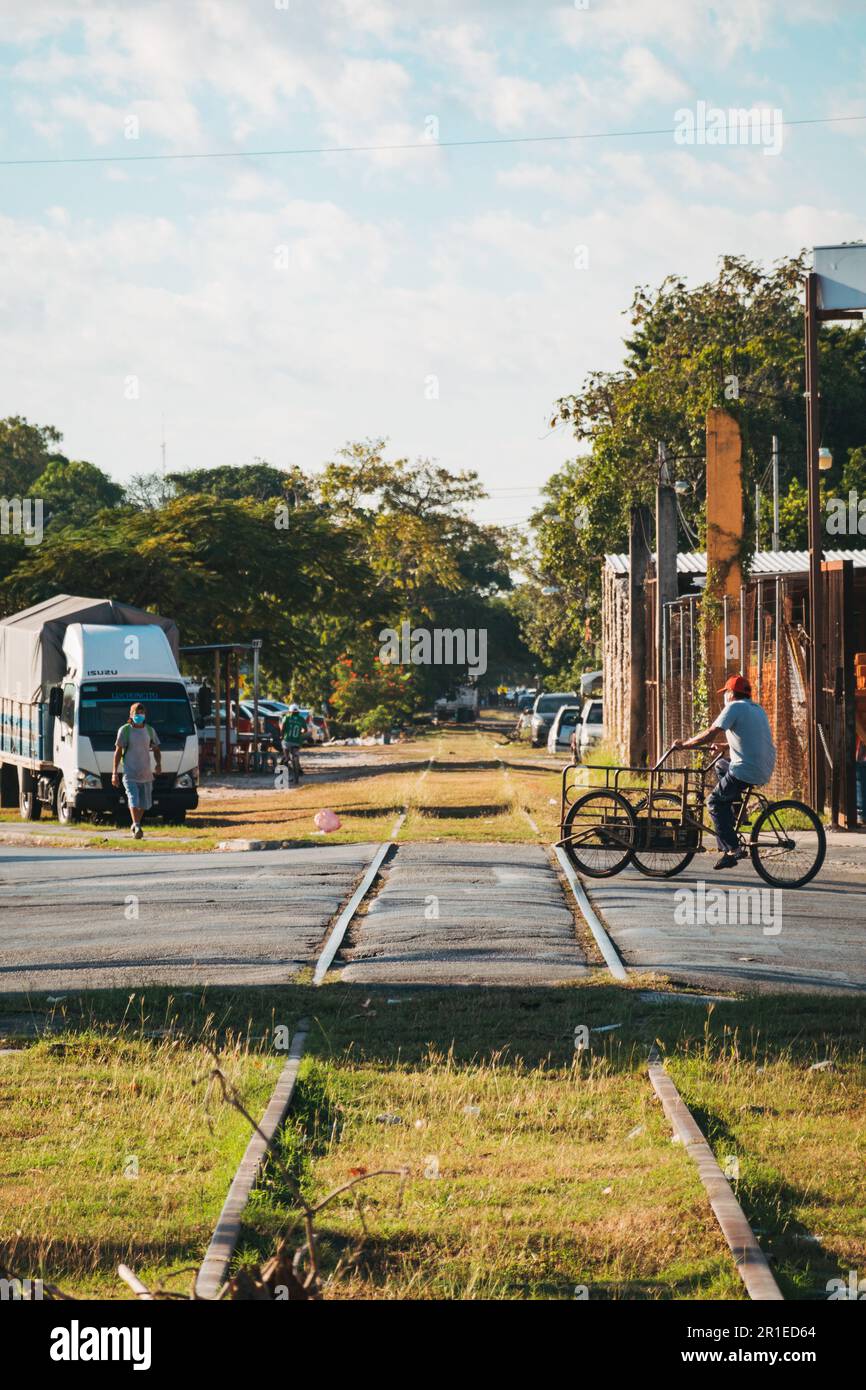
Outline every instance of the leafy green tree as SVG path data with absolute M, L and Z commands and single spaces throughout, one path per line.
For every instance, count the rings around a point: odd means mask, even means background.
M 43 498 L 44 510 L 43 524 L 54 529 L 66 526 L 84 526 L 102 510 L 118 506 L 124 498 L 124 488 L 110 479 L 100 468 L 86 461 L 71 461 L 54 457 L 30 487 L 31 495 Z
M 31 425 L 24 417 L 12 416 L 0 421 L 0 496 L 8 498 L 28 496 L 34 482 L 46 469 L 51 462 L 57 460 L 66 461 L 57 447 L 62 440 L 62 435 L 54 427 Z
M 300 501 L 309 501 L 311 489 L 309 481 L 299 468 L 279 469 L 259 459 L 248 465 L 224 465 L 212 468 L 201 468 L 169 473 L 166 477 L 176 494 L 182 496 L 208 494 L 227 500 L 251 499 L 260 502 L 283 500 L 293 505 Z
M 783 544 L 804 546 L 805 429 L 802 292 L 806 253 L 765 268 L 739 256 L 723 256 L 715 279 L 691 289 L 681 277 L 669 276 L 657 290 L 637 289 L 630 309 L 631 327 L 622 369 L 591 373 L 580 392 L 559 399 L 551 425 L 570 427 L 584 451 L 550 480 L 534 520 L 539 580 L 562 590 L 579 629 L 584 614 L 589 614 L 594 642 L 598 638 L 600 575 L 603 554 L 627 549 L 629 509 L 634 502 L 652 503 L 658 472 L 658 443 L 665 443 L 674 476 L 690 485 L 680 500 L 682 549 L 705 548 L 704 480 L 706 411 L 719 405 L 735 415 L 742 431 L 747 519 L 745 551 L 754 535 L 754 518 L 749 518 L 756 483 L 761 483 L 766 503 L 772 435 L 780 438 Z M 823 327 L 819 344 L 822 400 L 822 441 L 834 451 L 834 467 L 825 484 L 834 490 L 845 460 L 862 442 L 866 405 L 866 334 L 860 325 Z M 566 646 L 571 639 L 575 661 L 582 650 L 577 631 L 560 630 Z M 533 651 L 543 645 L 538 632 L 525 632 Z M 761 533 L 771 534 L 763 511 Z

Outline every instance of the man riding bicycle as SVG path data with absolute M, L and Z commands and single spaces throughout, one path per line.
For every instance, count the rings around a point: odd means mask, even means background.
M 291 703 L 281 722 L 280 730 L 282 746 L 289 775 L 289 786 L 296 786 L 302 773 L 299 758 L 299 750 L 306 728 L 306 721 L 296 703 Z
M 712 819 L 721 856 L 713 866 L 716 871 L 735 866 L 746 853 L 740 846 L 735 828 L 735 811 L 750 786 L 759 786 L 769 781 L 774 769 L 776 754 L 768 719 L 762 707 L 751 699 L 751 685 L 745 676 L 738 674 L 729 678 L 720 692 L 724 694 L 724 707 L 712 726 L 705 732 L 687 740 L 675 740 L 674 749 L 689 750 L 711 744 L 728 752 L 730 761 L 719 777 L 718 784 L 708 799 L 707 806 Z M 727 739 L 726 746 L 717 742 L 720 732 Z

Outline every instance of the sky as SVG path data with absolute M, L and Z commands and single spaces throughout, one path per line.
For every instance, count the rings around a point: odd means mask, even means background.
M 492 495 L 477 511 L 486 520 L 525 524 L 546 479 L 578 450 L 568 431 L 549 427 L 555 399 L 579 388 L 588 371 L 619 366 L 633 290 L 676 272 L 696 283 L 713 275 L 720 255 L 731 252 L 769 262 L 808 247 L 864 237 L 866 120 L 827 122 L 826 117 L 866 115 L 866 7 L 858 0 L 578 0 L 574 3 L 504 0 L 132 0 L 4 0 L 0 43 L 0 413 L 58 427 L 67 456 L 94 461 L 118 480 L 161 468 L 163 432 L 167 470 L 266 461 L 316 470 L 350 440 L 386 437 L 392 457 L 433 457 L 450 469 L 476 469 Z M 676 139 L 700 104 L 780 112 L 785 127 L 750 145 Z M 324 150 L 336 153 L 272 154 L 268 150 Z

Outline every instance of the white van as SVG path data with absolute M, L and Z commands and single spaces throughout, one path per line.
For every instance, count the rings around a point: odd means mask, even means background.
M 605 738 L 605 728 L 603 720 L 603 701 L 599 698 L 592 698 L 584 702 L 581 712 L 581 717 L 574 734 L 572 744 L 575 761 L 580 762 L 591 760 L 592 748 Z

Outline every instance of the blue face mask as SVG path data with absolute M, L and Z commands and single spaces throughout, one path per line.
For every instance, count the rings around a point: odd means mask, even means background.
M 141 713 L 136 713 L 132 718 L 132 722 L 137 726 L 142 726 L 145 722 L 145 715 Z

